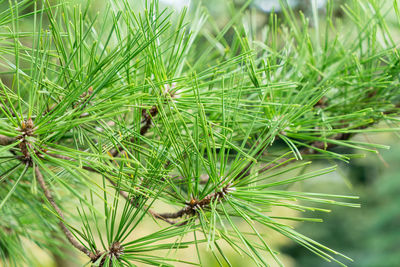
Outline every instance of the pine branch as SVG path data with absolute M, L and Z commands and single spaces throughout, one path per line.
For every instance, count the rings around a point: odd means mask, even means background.
M 354 1 L 357 12 L 349 12 L 350 20 L 355 20 L 354 29 L 358 34 L 355 40 L 342 40 L 328 11 L 325 15 L 327 28 L 325 33 L 318 23 L 320 19 L 316 10 L 313 25 L 308 24 L 307 15 L 298 15 L 283 7 L 283 29 L 272 16 L 266 26 L 271 29 L 263 39 L 237 22 L 248 20 L 244 5 L 219 33 L 203 31 L 203 23 L 207 19 L 197 9 L 195 19 L 186 20 L 184 12 L 177 20 L 167 12 L 159 10 L 158 1 L 146 2 L 145 12 L 136 15 L 136 7 L 125 0 L 116 0 L 106 8 L 106 15 L 92 18 L 89 9 L 81 12 L 66 5 L 47 7 L 39 12 L 35 11 L 34 26 L 31 32 L 20 29 L 19 20 L 30 16 L 19 15 L 18 9 L 11 6 L 9 18 L 0 21 L 0 25 L 10 30 L 0 42 L 4 56 L 2 73 L 14 74 L 11 85 L 0 83 L 1 134 L 0 144 L 3 148 L 1 179 L 7 199 L 13 194 L 21 194 L 27 188 L 18 186 L 32 181 L 23 178 L 26 170 L 33 167 L 37 184 L 58 216 L 60 229 L 71 245 L 88 256 L 95 265 L 130 265 L 132 261 L 139 264 L 164 265 L 163 257 L 150 256 L 158 249 L 172 249 L 190 244 L 179 241 L 188 233 L 203 231 L 205 240 L 228 262 L 223 249 L 215 246 L 217 237 L 233 243 L 236 249 L 259 265 L 268 265 L 258 251 L 268 253 L 280 264 L 262 233 L 257 232 L 261 225 L 279 232 L 328 260 L 339 254 L 298 233 L 273 213 L 263 214 L 270 207 L 283 207 L 299 211 L 317 209 L 306 202 L 343 205 L 353 207 L 358 205 L 332 200 L 340 196 L 282 190 L 282 186 L 330 173 L 334 168 L 294 173 L 307 165 L 302 163 L 277 172 L 271 171 L 296 161 L 289 153 L 279 155 L 264 167 L 263 163 L 272 158 L 266 153 L 286 144 L 298 159 L 317 157 L 310 154 L 322 153 L 325 158 L 349 160 L 349 156 L 330 150 L 337 146 L 344 146 L 372 151 L 381 146 L 349 139 L 375 123 L 387 119 L 392 126 L 396 124 L 399 62 L 397 47 L 375 2 L 367 10 Z M 66 224 L 63 213 L 55 200 L 41 172 L 46 169 L 38 160 L 55 168 L 64 179 L 73 175 L 74 184 L 65 186 L 82 200 L 81 216 L 83 231 L 75 231 Z M 126 240 L 147 214 L 172 225 L 134 241 Z M 100 197 L 104 207 L 106 235 L 98 225 L 93 197 Z M 164 202 L 179 208 L 174 212 L 154 212 L 158 202 Z M 100 185 L 84 174 L 84 170 L 101 175 L 109 186 Z M 235 225 L 236 218 L 251 225 L 252 234 Z M 96 251 L 96 237 L 101 239 L 104 252 Z M 32 194 L 33 205 L 42 210 L 42 203 Z M 138 132 L 131 133 L 132 120 L 137 123 Z M 17 128 L 19 133 L 17 138 L 6 137 Z M 26 167 L 18 179 L 14 178 L 24 163 Z M 179 240 L 170 245 L 163 242 L 172 237 Z M 179 82 L 179 95 L 174 95 L 175 82 Z M 110 187 L 114 194 L 110 202 L 108 198 Z M 381 42 L 373 42 L 381 32 Z M 136 195 L 136 187 L 144 194 Z M 156 194 L 155 188 L 165 188 Z M 202 242 L 195 237 L 194 244 Z M 47 233 L 44 225 L 40 231 Z
M 235 191 L 235 189 L 230 183 L 226 185 L 220 190 L 221 191 L 211 193 L 204 197 L 203 199 L 199 200 L 192 198 L 189 203 L 186 203 L 186 206 L 180 210 L 176 212 L 170 213 L 162 213 L 157 216 L 163 217 L 161 218 L 175 219 L 180 218 L 186 215 L 194 216 L 200 209 L 206 209 L 210 204 L 211 203 L 215 201 L 221 201 L 231 192 Z
M 34 171 L 35 169 L 35 176 L 39 185 L 42 189 L 46 198 L 54 209 L 60 218 L 59 225 L 64 234 L 70 243 L 76 248 L 82 252 L 86 255 L 92 260 L 96 260 L 96 255 L 94 254 L 90 251 L 78 241 L 64 223 L 64 217 L 63 213 L 54 200 L 50 190 L 47 187 L 42 174 L 40 171 L 38 166 L 35 166 Z

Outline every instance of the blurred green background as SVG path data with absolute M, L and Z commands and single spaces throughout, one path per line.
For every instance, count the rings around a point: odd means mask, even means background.
M 323 218 L 324 223 L 299 223 L 295 225 L 299 232 L 311 237 L 325 245 L 346 255 L 355 261 L 348 266 L 361 267 L 393 267 L 400 266 L 400 144 L 398 135 L 385 133 L 365 136 L 360 134 L 356 138 L 391 146 L 391 150 L 383 150 L 376 154 L 369 154 L 364 158 L 353 160 L 347 165 L 340 162 L 328 162 L 320 161 L 316 167 L 339 164 L 340 168 L 335 173 L 303 182 L 295 187 L 305 191 L 338 194 L 348 194 L 360 196 L 361 209 L 334 207 L 331 213 L 315 213 L 310 216 Z M 335 263 L 329 263 L 283 237 L 273 233 L 266 233 L 267 237 L 278 251 L 282 252 L 282 260 L 289 267 L 306 267 L 339 266 Z M 222 0 L 205 0 L 201 3 L 207 8 L 210 15 L 215 21 L 218 27 L 223 27 L 230 18 L 229 8 L 241 8 L 245 1 L 236 1 L 229 3 Z M 268 21 L 269 12 L 273 10 L 279 12 L 279 0 L 255 0 L 249 5 L 248 10 L 256 20 L 256 29 L 262 29 Z M 71 258 L 75 259 L 77 266 L 81 266 L 79 256 L 73 252 L 68 260 L 49 255 L 27 240 L 27 248 L 38 259 L 37 266 L 47 267 L 54 266 L 72 266 Z M 196 6 L 202 1 L 176 0 L 164 0 L 160 3 L 178 11 L 185 5 Z M 301 1 L 291 0 L 289 3 L 297 10 L 301 10 L 306 14 L 311 14 L 311 1 L 305 0 Z M 344 24 L 346 19 L 340 8 L 340 4 L 346 4 L 345 0 L 335 1 L 337 21 Z M 399 27 L 389 15 L 388 24 L 396 38 L 399 38 Z M 178 253 L 187 260 L 195 259 L 195 254 L 194 250 L 184 250 Z M 106 2 L 105 0 L 93 1 L 92 12 L 99 12 Z M 209 259 L 205 261 L 207 266 L 217 266 L 209 252 L 205 249 L 202 254 Z M 143 234 L 151 232 L 155 225 L 152 220 L 148 218 L 148 223 L 142 228 Z M 324 13 L 325 0 L 314 0 L 322 17 Z M 251 266 L 243 261 L 240 256 L 235 256 L 235 266 Z M 8 4 L 4 1 L 1 5 L 2 10 Z M 276 210 L 275 213 L 283 213 L 287 210 Z M 355 153 L 361 151 L 346 151 L 346 153 Z M 386 1 L 390 6 L 393 1 Z M 78 3 L 82 1 L 72 1 Z

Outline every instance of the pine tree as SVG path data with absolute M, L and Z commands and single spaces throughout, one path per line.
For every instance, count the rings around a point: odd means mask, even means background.
M 236 10 L 232 4 L 230 21 L 221 29 L 200 5 L 192 10 L 183 9 L 179 15 L 162 8 L 157 1 L 141 3 L 125 0 L 108 0 L 104 9 L 93 16 L 90 3 L 79 5 L 24 0 L 6 5 L 0 16 L 0 112 L 0 215 L 0 261 L 7 266 L 31 265 L 34 257 L 23 248 L 26 240 L 32 241 L 49 252 L 63 256 L 65 246 L 87 255 L 88 266 L 174 265 L 178 262 L 203 265 L 199 245 L 204 243 L 220 265 L 232 265 L 222 243 L 259 266 L 268 266 L 272 261 L 283 265 L 263 230 L 270 229 L 290 239 L 326 260 L 345 264 L 349 258 L 296 231 L 287 221 L 319 221 L 318 218 L 277 216 L 271 209 L 275 207 L 299 211 L 329 211 L 330 204 L 357 207 L 357 196 L 328 195 L 320 193 L 292 191 L 292 184 L 333 172 L 336 166 L 318 170 L 311 169 L 313 159 L 348 161 L 360 155 L 340 153 L 340 147 L 354 148 L 373 153 L 385 146 L 352 140 L 359 133 L 398 131 L 399 99 L 399 50 L 388 23 L 400 23 L 397 1 L 389 8 L 380 1 L 352 1 L 343 7 L 345 26 L 335 19 L 333 1 L 328 2 L 324 17 L 314 7 L 310 18 L 294 11 L 282 3 L 282 15 L 271 14 L 264 30 L 253 29 L 251 13 L 247 12 L 250 1 Z M 195 246 L 198 260 L 190 263 L 174 255 L 174 251 Z M 146 235 L 137 232 L 147 217 L 156 221 L 158 228 Z M 395 9 L 397 22 L 385 17 Z M 379 122 L 385 122 L 387 127 L 373 127 Z

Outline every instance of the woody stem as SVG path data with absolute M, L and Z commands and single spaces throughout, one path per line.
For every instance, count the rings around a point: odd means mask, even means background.
M 96 255 L 90 251 L 77 240 L 72 233 L 66 226 L 63 221 L 64 221 L 64 216 L 61 210 L 58 206 L 54 200 L 50 190 L 48 189 L 46 185 L 42 174 L 40 171 L 38 166 L 35 166 L 34 171 L 35 169 L 35 173 L 36 179 L 39 185 L 43 191 L 46 198 L 54 209 L 60 218 L 59 225 L 64 234 L 70 243 L 76 248 L 91 258 L 92 260 L 96 258 Z

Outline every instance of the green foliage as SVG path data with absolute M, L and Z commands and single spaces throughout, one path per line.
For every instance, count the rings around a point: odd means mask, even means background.
M 276 216 L 271 209 L 277 207 L 298 211 L 329 211 L 329 205 L 358 206 L 354 201 L 357 197 L 293 191 L 290 186 L 301 181 L 322 176 L 335 170 L 335 166 L 319 170 L 310 170 L 311 159 L 333 159 L 347 162 L 358 155 L 340 153 L 335 147 L 354 148 L 373 153 L 384 146 L 351 140 L 355 134 L 398 130 L 399 55 L 395 41 L 385 19 L 390 10 L 377 1 L 354 1 L 342 7 L 347 18 L 345 27 L 333 16 L 334 7 L 331 0 L 323 18 L 314 7 L 311 18 L 295 13 L 284 3 L 281 17 L 271 13 L 268 23 L 260 36 L 247 9 L 249 2 L 238 10 L 230 5 L 231 19 L 221 30 L 201 6 L 175 14 L 152 1 L 137 6 L 126 0 L 113 0 L 99 13 L 92 15 L 90 4 L 76 5 L 26 1 L 9 4 L 0 20 L 0 110 L 1 204 L 0 227 L 9 234 L 0 234 L 1 261 L 12 266 L 32 262 L 28 254 L 23 252 L 24 239 L 31 240 L 50 252 L 62 254 L 59 238 L 67 238 L 71 245 L 88 256 L 88 262 L 94 266 L 133 266 L 143 264 L 169 266 L 186 260 L 174 257 L 173 251 L 192 246 L 197 249 L 198 260 L 190 264 L 203 264 L 198 244 L 205 243 L 220 265 L 232 264 L 220 244 L 226 243 L 237 253 L 252 260 L 257 266 L 268 266 L 271 259 L 280 265 L 279 253 L 272 248 L 262 229 L 271 229 L 301 245 L 326 260 L 340 262 L 349 258 L 296 231 L 288 221 L 319 221 L 318 219 Z M 160 224 L 152 233 L 138 238 L 137 230 L 148 215 Z M 370 128 L 378 121 L 386 121 L 388 128 Z M 157 206 L 169 205 L 168 212 L 158 212 Z M 246 229 L 237 226 L 239 221 L 247 225 Z M 71 199 L 81 204 L 76 206 Z

